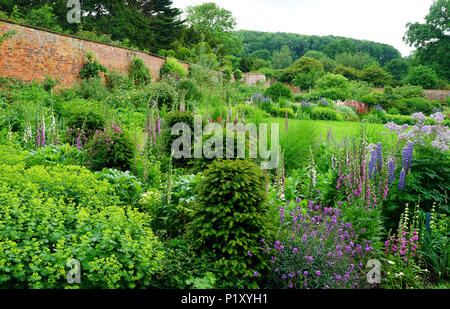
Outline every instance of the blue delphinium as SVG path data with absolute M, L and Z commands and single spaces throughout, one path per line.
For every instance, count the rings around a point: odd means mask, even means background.
M 383 108 L 379 105 L 375 105 L 375 107 L 374 107 L 377 111 L 382 112 L 384 112 Z
M 376 146 L 376 158 L 377 170 L 381 172 L 383 160 L 382 155 L 382 143 L 380 142 L 378 142 Z
M 406 173 L 405 169 L 402 169 L 400 173 L 399 182 L 399 191 L 400 191 L 404 190 L 405 186 L 405 181 Z
M 411 167 L 412 163 L 413 149 L 413 144 L 410 140 L 403 150 L 402 155 L 402 168 L 406 171 L 408 171 Z
M 388 173 L 389 185 L 390 187 L 395 180 L 395 167 L 393 159 L 391 159 L 388 163 Z
M 326 99 L 322 98 L 319 102 L 319 104 L 325 106 L 329 106 L 329 103 Z
M 312 104 L 308 101 L 302 101 L 301 105 L 305 107 L 310 107 L 311 105 Z

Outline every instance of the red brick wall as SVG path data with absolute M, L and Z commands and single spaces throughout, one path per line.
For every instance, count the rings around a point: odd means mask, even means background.
M 86 51 L 90 50 L 105 67 L 126 73 L 130 62 L 135 57 L 142 58 L 150 69 L 154 80 L 158 78 L 160 69 L 165 62 L 165 58 L 133 50 L 100 43 L 35 28 L 12 23 L 0 20 L 0 35 L 12 29 L 17 32 L 13 37 L 4 41 L 0 48 L 0 75 L 7 76 L 13 76 L 28 82 L 34 80 L 43 81 L 46 75 L 52 75 L 60 79 L 62 84 L 68 87 L 74 85 L 78 80 L 78 75 L 85 60 Z M 188 63 L 183 63 L 184 67 L 189 68 Z

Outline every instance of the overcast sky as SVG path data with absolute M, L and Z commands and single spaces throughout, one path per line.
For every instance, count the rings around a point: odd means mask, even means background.
M 433 0 L 217 0 L 213 1 L 197 0 L 173 0 L 174 6 L 184 10 L 188 5 L 197 5 L 206 2 L 215 2 L 221 7 L 231 11 L 237 20 L 237 30 L 253 30 L 269 32 L 286 32 L 313 35 L 332 35 L 360 39 L 389 44 L 398 49 L 406 57 L 413 49 L 404 43 L 402 39 L 406 31 L 406 23 L 411 22 L 424 22 L 424 18 L 428 13 Z

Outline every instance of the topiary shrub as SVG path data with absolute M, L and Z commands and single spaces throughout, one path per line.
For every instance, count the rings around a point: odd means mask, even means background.
M 129 78 L 134 81 L 135 85 L 138 86 L 143 86 L 149 84 L 150 84 L 152 77 L 150 70 L 145 63 L 141 58 L 134 58 L 131 63 L 129 69 Z
M 264 94 L 264 96 L 269 97 L 275 101 L 279 101 L 282 98 L 291 99 L 292 95 L 291 91 L 288 87 L 281 83 L 276 83 L 267 88 Z
M 181 63 L 179 63 L 176 59 L 172 57 L 168 57 L 165 63 L 162 67 L 160 71 L 160 75 L 163 76 L 171 74 L 179 75 L 178 76 L 183 78 L 187 77 L 187 72 Z
M 130 170 L 135 152 L 135 146 L 129 137 L 118 127 L 113 125 L 112 127 L 102 131 L 96 131 L 95 134 L 86 146 L 85 161 L 88 168 L 95 171 L 100 171 L 105 168 L 113 168 L 124 171 Z
M 260 168 L 250 161 L 246 160 L 216 160 L 204 171 L 196 189 L 198 203 L 194 206 L 194 210 L 192 215 L 193 221 L 187 225 L 187 232 L 195 249 L 205 255 L 211 255 L 216 262 L 215 269 L 221 280 L 222 287 L 236 287 L 236 281 L 245 280 L 244 287 L 257 287 L 257 283 L 253 278 L 266 268 L 267 264 L 264 260 L 263 249 L 259 240 L 267 237 L 271 225 L 267 218 L 268 208 L 266 201 L 266 187 L 267 179 Z

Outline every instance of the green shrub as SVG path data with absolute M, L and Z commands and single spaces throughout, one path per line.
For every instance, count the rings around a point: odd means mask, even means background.
M 21 165 L 10 166 L 4 165 L 0 166 L 0 183 L 6 184 L 15 190 L 24 191 L 31 186 L 35 187 L 47 197 L 56 200 L 63 200 L 65 203 L 87 208 L 98 209 L 116 204 L 117 200 L 112 187 L 106 182 L 97 180 L 94 174 L 85 168 L 80 166 L 65 166 L 61 165 L 51 166 L 33 166 L 24 170 L 24 164 Z
M 56 85 L 60 83 L 60 81 L 52 76 L 51 75 L 47 75 L 44 80 L 42 84 L 44 90 L 48 91 L 49 92 L 53 90 Z
M 264 94 L 264 96 L 268 97 L 277 102 L 282 98 L 291 99 L 292 95 L 291 91 L 288 87 L 281 83 L 276 83 L 267 88 Z
M 160 76 L 164 76 L 166 75 L 173 74 L 178 75 L 178 76 L 183 78 L 187 77 L 187 73 L 185 69 L 182 64 L 178 62 L 175 58 L 169 57 L 168 56 L 165 63 L 162 67 L 160 71 Z
M 185 112 L 180 111 L 176 111 L 166 114 L 165 119 L 165 125 L 162 132 L 163 146 L 164 152 L 171 155 L 172 151 L 172 143 L 182 135 L 172 135 L 171 132 L 173 126 L 178 123 L 182 123 L 186 124 L 190 127 L 191 131 L 191 147 L 194 142 L 194 116 L 192 112 L 186 111 Z M 177 159 L 173 158 L 174 166 L 180 167 L 181 166 L 185 166 L 189 160 L 184 158 Z
M 176 54 L 176 58 L 183 61 L 188 61 L 191 56 L 191 52 L 188 48 L 184 47 L 182 47 L 178 49 Z
M 172 84 L 166 81 L 160 81 L 160 82 L 152 84 L 145 88 L 145 92 L 144 96 L 147 103 L 151 103 L 153 101 L 157 102 L 158 107 L 161 108 L 165 106 L 170 109 L 176 101 L 177 103 L 178 94 L 176 90 Z
M 403 83 L 408 84 L 415 86 L 420 86 L 425 89 L 436 89 L 439 83 L 439 78 L 437 74 L 431 67 L 420 65 L 416 66 L 409 67 L 408 73 L 403 80 Z
M 415 123 L 415 122 L 410 116 L 402 115 L 396 115 L 386 114 L 386 123 L 389 122 L 393 122 L 399 125 L 407 124 L 411 125 Z
M 105 75 L 105 86 L 111 91 L 112 91 L 123 88 L 130 88 L 131 86 L 129 78 L 126 75 L 115 70 L 114 70 L 107 72 Z
M 313 109 L 311 114 L 311 118 L 315 120 L 343 120 L 336 110 L 329 108 L 319 107 L 317 107 Z
M 397 108 L 393 107 L 391 108 L 389 108 L 387 112 L 388 114 L 395 115 L 400 115 L 400 112 Z
M 411 98 L 409 99 L 403 99 L 396 102 L 395 107 L 399 110 L 402 115 L 412 115 L 410 114 L 421 112 L 429 116 L 432 112 L 432 106 L 428 100 L 420 98 Z
M 86 106 L 74 107 L 76 109 L 72 111 L 72 113 L 67 120 L 67 127 L 74 130 L 76 129 L 83 130 L 90 135 L 97 130 L 102 130 L 105 126 L 105 119 L 104 115 L 95 108 L 95 106 L 91 106 L 85 105 Z
M 425 93 L 422 87 L 420 86 L 416 86 L 406 85 L 404 86 L 395 88 L 394 91 L 395 94 L 403 98 L 426 98 Z
M 89 52 L 86 54 L 87 60 L 84 64 L 82 70 L 80 71 L 79 76 L 82 79 L 100 78 L 100 72 L 104 72 L 103 73 L 107 72 L 107 70 L 104 66 L 99 63 L 97 59 L 95 59 L 92 53 Z
M 113 126 L 103 131 L 96 131 L 95 134 L 86 146 L 85 156 L 85 160 L 87 167 L 95 171 L 99 171 L 105 168 L 113 168 L 125 171 L 130 169 L 135 152 L 135 146 L 129 137 L 117 126 Z
M 129 69 L 129 78 L 134 81 L 135 85 L 138 86 L 143 86 L 149 84 L 150 84 L 152 77 L 150 70 L 145 63 L 141 58 L 134 58 L 131 63 Z
M 14 165 L 25 162 L 25 160 L 29 154 L 28 152 L 23 150 L 17 145 L 12 144 L 10 145 L 4 145 L 0 144 L 0 164 Z
M 184 79 L 180 81 L 178 85 L 178 89 L 186 92 L 185 97 L 185 99 L 189 101 L 192 100 L 199 101 L 202 97 L 202 93 L 198 86 L 192 80 L 188 79 Z
M 172 181 L 170 193 L 170 200 L 166 194 L 161 193 L 156 189 L 152 189 L 143 194 L 140 202 L 142 206 L 152 217 L 151 226 L 154 231 L 163 236 L 173 238 L 181 236 L 185 233 L 185 225 L 191 220 L 190 215 L 192 211 L 195 199 L 194 189 L 196 185 L 198 177 L 191 175 L 174 176 L 172 179 L 166 179 L 165 185 Z
M 87 100 L 92 99 L 99 101 L 103 100 L 110 95 L 109 90 L 105 87 L 100 79 L 94 78 L 95 79 L 83 80 L 74 87 L 74 93 L 78 96 L 82 98 Z
M 244 160 L 225 160 L 213 162 L 204 173 L 196 189 L 198 202 L 195 206 L 193 214 L 193 221 L 187 225 L 189 238 L 196 250 L 203 254 L 212 254 L 216 262 L 215 267 L 220 278 L 222 287 L 236 287 L 236 280 L 245 280 L 245 287 L 257 287 L 253 279 L 255 271 L 262 272 L 267 266 L 263 254 L 263 249 L 260 244 L 260 240 L 268 236 L 270 224 L 267 219 L 268 207 L 266 203 L 266 191 L 265 187 L 267 180 L 261 169 L 251 162 Z
M 0 184 L 0 215 L 2 222 L 0 229 L 0 286 L 4 288 L 121 288 L 145 288 L 151 286 L 155 273 L 160 272 L 163 253 L 160 244 L 148 226 L 149 217 L 130 208 L 125 208 L 100 203 L 96 205 L 97 209 L 85 207 L 79 208 L 71 202 L 65 202 L 56 193 L 54 198 L 47 198 L 47 193 L 38 186 L 23 179 L 22 190 L 12 190 L 1 179 Z M 71 259 L 77 259 L 81 265 L 81 279 L 79 284 L 67 282 L 67 273 L 72 267 L 66 265 Z M 47 189 L 51 192 L 60 185 L 55 182 Z M 71 181 L 61 177 L 57 177 L 63 183 Z M 81 177 L 78 182 L 84 182 Z M 94 190 L 93 186 L 87 189 Z
M 235 81 L 238 82 L 242 81 L 243 75 L 241 70 L 237 69 L 233 72 L 235 79 Z
M 292 108 L 279 108 L 278 111 L 278 117 L 286 117 L 286 112 L 288 116 L 288 118 L 292 119 L 296 117 L 295 116 L 294 112 Z
M 299 121 L 290 121 L 288 130 L 285 130 L 281 124 L 280 127 L 280 141 L 279 141 L 282 154 L 283 164 L 284 168 L 288 174 L 292 171 L 304 166 L 308 159 L 310 147 L 315 148 L 317 143 L 318 138 L 317 133 L 318 133 L 316 124 L 314 122 L 297 120 Z

